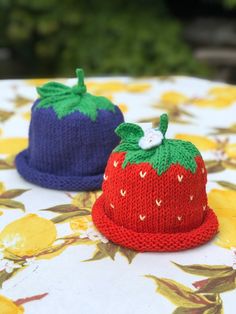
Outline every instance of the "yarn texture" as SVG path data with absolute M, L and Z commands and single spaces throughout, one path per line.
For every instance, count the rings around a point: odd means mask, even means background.
M 205 165 L 200 153 L 192 143 L 183 141 L 165 139 L 165 133 L 167 129 L 168 119 L 167 115 L 161 115 L 159 131 L 163 134 L 163 141 L 153 148 L 152 143 L 156 139 L 147 135 L 145 139 L 150 145 L 151 149 L 144 149 L 140 147 L 140 138 L 145 137 L 143 130 L 138 125 L 122 123 L 116 130 L 117 134 L 121 137 L 121 143 L 115 148 L 108 161 L 104 176 L 103 187 L 103 193 L 93 206 L 92 214 L 93 220 L 98 229 L 110 240 L 120 245 L 139 251 L 178 251 L 198 246 L 211 239 L 216 233 L 218 229 L 218 223 L 217 218 L 213 211 L 208 207 L 206 191 L 207 175 Z
M 63 190 L 89 191 L 101 188 L 105 167 L 110 154 L 114 148 L 119 142 L 119 138 L 114 131 L 120 123 L 124 121 L 123 115 L 118 107 L 114 105 L 106 98 L 93 96 L 87 93 L 82 79 L 75 88 L 77 94 L 74 96 L 74 87 L 67 87 L 61 84 L 52 82 L 45 85 L 38 89 L 41 98 L 35 101 L 32 110 L 29 132 L 29 147 L 17 155 L 16 160 L 16 166 L 19 173 L 27 180 L 38 185 L 48 188 Z M 80 79 L 82 72 L 77 70 L 77 74 Z
M 115 112 L 115 108 L 109 99 L 101 96 L 94 96 L 86 92 L 87 90 L 84 84 L 84 74 L 82 69 L 77 69 L 76 72 L 78 79 L 78 83 L 76 86 L 70 87 L 64 85 L 60 83 L 55 82 L 51 82 L 47 83 L 43 86 L 37 88 L 37 91 L 40 96 L 40 100 L 35 109 L 40 108 L 53 108 L 58 118 L 62 118 L 74 112 L 78 111 L 83 114 L 88 116 L 91 120 L 95 121 L 97 117 L 97 113 L 99 109 L 107 110 Z
M 113 151 L 118 152 L 126 152 L 125 160 L 122 165 L 124 169 L 128 163 L 132 164 L 137 163 L 146 162 L 150 163 L 157 172 L 160 175 L 167 170 L 173 164 L 179 164 L 194 173 L 197 167 L 195 157 L 200 155 L 200 153 L 196 147 L 192 143 L 180 140 L 172 140 L 163 138 L 162 145 L 153 146 L 153 142 L 155 141 L 155 133 L 149 131 L 145 138 L 143 130 L 137 125 L 125 123 L 120 125 L 115 132 L 121 137 L 122 143 Z M 163 115 L 159 132 L 165 137 L 165 132 L 161 133 L 161 129 L 166 130 L 167 127 L 162 124 L 167 124 L 166 115 Z M 150 149 L 143 149 L 140 144 L 141 140 L 146 141 L 146 148 L 149 144 Z M 149 136 L 150 132 L 152 136 Z

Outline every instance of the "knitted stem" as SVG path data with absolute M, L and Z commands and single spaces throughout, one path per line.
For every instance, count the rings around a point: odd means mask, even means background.
M 168 126 L 168 115 L 166 114 L 162 114 L 160 118 L 160 124 L 159 129 L 165 138 L 165 136 Z
M 77 69 L 76 70 L 76 75 L 78 79 L 78 83 L 77 84 L 79 88 L 80 93 L 85 93 L 86 91 L 86 85 L 84 83 L 84 73 L 83 69 L 79 68 Z

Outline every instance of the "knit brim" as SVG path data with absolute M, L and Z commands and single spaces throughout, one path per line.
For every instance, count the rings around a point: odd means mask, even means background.
M 25 179 L 30 182 L 45 188 L 60 190 L 71 191 L 89 191 L 96 190 L 100 189 L 102 184 L 103 178 L 103 173 L 93 176 L 60 176 L 42 172 L 36 169 L 29 166 L 28 161 L 28 151 L 24 150 L 16 156 L 15 163 L 16 163 L 16 167 L 20 175 Z
M 202 224 L 198 227 L 188 232 L 176 233 L 139 233 L 116 224 L 104 213 L 104 198 L 102 194 L 94 204 L 92 211 L 92 216 L 94 224 L 101 233 L 110 240 L 115 243 L 133 250 L 143 252 L 165 252 L 178 251 L 196 247 L 210 240 L 217 233 L 218 227 L 218 221 L 216 216 L 212 209 L 207 208 L 205 218 Z

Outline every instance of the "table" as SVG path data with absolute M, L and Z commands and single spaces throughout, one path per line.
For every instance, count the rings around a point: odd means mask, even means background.
M 136 253 L 127 249 L 123 249 L 109 242 L 94 229 L 89 212 L 100 192 L 78 193 L 55 191 L 41 188 L 24 181 L 17 173 L 14 166 L 14 155 L 27 146 L 27 137 L 30 118 L 30 107 L 37 96 L 35 87 L 46 83 L 46 79 L 26 80 L 0 80 L 1 101 L 0 106 L 0 254 L 0 314 L 43 314 L 47 313 L 68 314 L 128 314 L 206 313 L 236 313 L 235 291 L 236 265 L 236 100 L 236 87 L 195 78 L 170 76 L 166 77 L 138 78 L 118 77 L 90 78 L 86 81 L 88 90 L 92 93 L 109 97 L 118 105 L 124 113 L 127 122 L 152 122 L 156 127 L 161 113 L 168 112 L 171 122 L 166 136 L 190 140 L 201 150 L 209 173 L 207 187 L 209 204 L 217 213 L 220 223 L 220 231 L 214 240 L 196 249 L 173 253 Z M 72 79 L 59 79 L 63 83 L 71 85 L 76 81 Z M 80 210 L 85 210 L 86 215 L 79 215 Z

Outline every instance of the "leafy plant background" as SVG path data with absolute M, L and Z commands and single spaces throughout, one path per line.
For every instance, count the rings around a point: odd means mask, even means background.
M 170 1 L 161 0 L 157 1 L 152 0 L 146 1 L 142 0 L 136 1 L 115 0 L 111 2 L 107 1 L 89 0 L 59 2 L 55 0 L 35 0 L 31 1 L 25 0 L 0 0 L 0 47 L 9 47 L 13 62 L 13 67 L 9 63 L 8 75 L 15 75 L 24 68 L 27 76 L 39 76 L 72 75 L 75 67 L 82 65 L 89 74 L 120 73 L 134 75 L 163 75 L 171 73 L 209 76 L 211 72 L 210 68 L 198 62 L 193 56 L 190 48 L 184 39 L 182 34 L 183 22 L 176 18 L 170 9 Z M 229 10 L 235 8 L 235 0 L 222 0 L 218 2 L 220 6 L 225 7 Z M 2 72 L 5 66 L 3 62 Z M 210 1 L 206 0 L 199 3 Z

